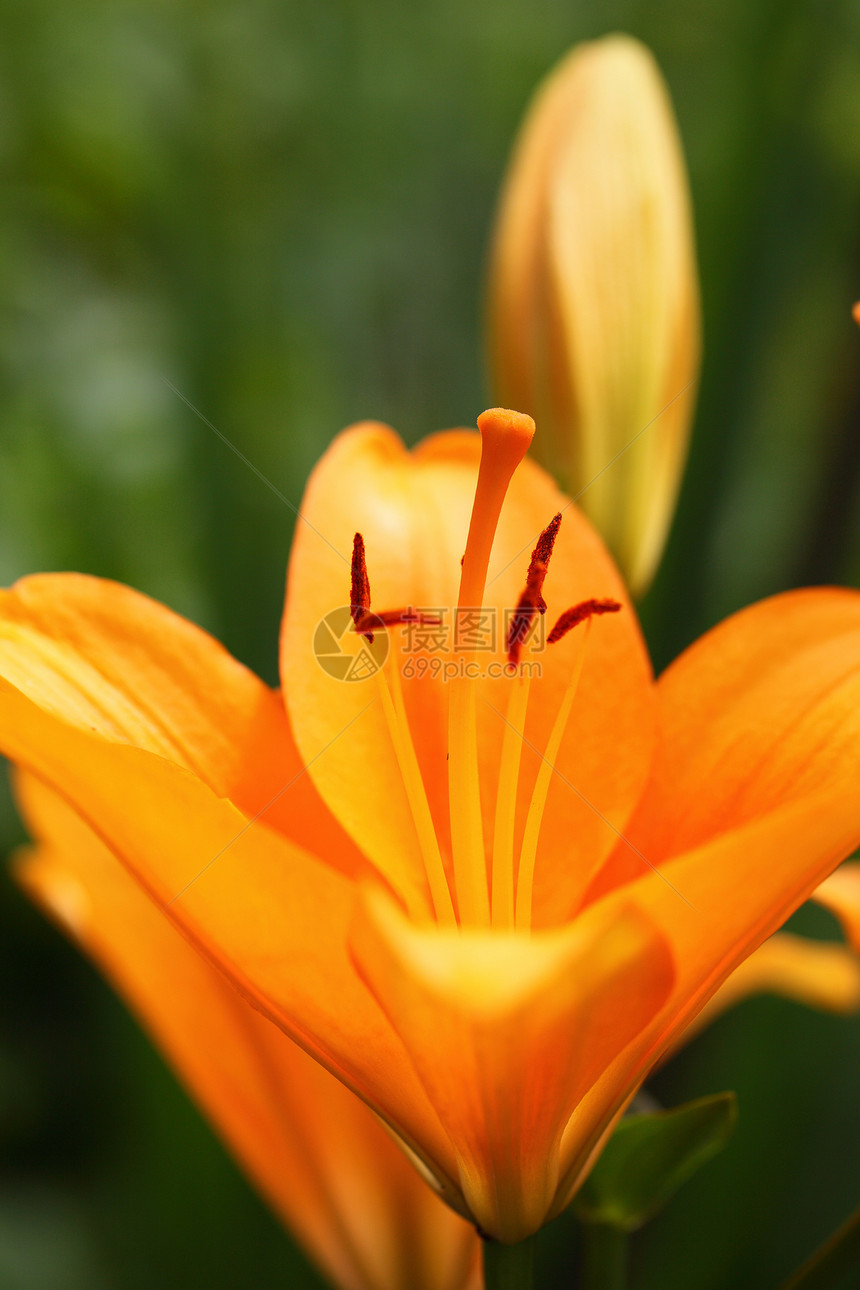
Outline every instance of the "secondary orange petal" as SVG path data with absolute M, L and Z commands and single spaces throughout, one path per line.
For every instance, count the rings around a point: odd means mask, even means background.
M 215 639 L 160 604 L 120 584 L 76 574 L 30 576 L 0 594 L 0 675 L 40 704 L 83 729 L 97 732 L 109 740 L 145 748 L 191 771 L 220 796 L 230 797 L 241 809 L 323 855 L 350 872 L 362 871 L 362 861 L 353 844 L 323 807 L 297 753 L 280 696 L 229 655 Z
M 663 674 L 658 683 L 662 738 L 649 789 L 625 835 L 633 846 L 620 845 L 597 891 L 640 874 L 644 858 L 654 863 L 697 846 L 722 833 L 824 789 L 851 788 L 856 784 L 857 751 L 860 740 L 860 593 L 836 588 L 791 592 L 763 601 L 726 620 L 694 644 Z
M 296 527 L 289 569 L 287 601 L 281 639 L 281 672 L 293 729 L 301 753 L 330 745 L 325 757 L 310 765 L 309 771 L 324 800 L 348 832 L 410 906 L 420 908 L 426 897 L 426 883 L 418 843 L 380 696 L 378 677 L 343 682 L 322 667 L 314 652 L 318 624 L 327 619 L 337 639 L 339 608 L 345 633 L 333 645 L 350 651 L 363 646 L 344 610 L 350 599 L 350 556 L 355 531 L 363 533 L 374 611 L 450 603 L 461 553 L 445 524 L 439 522 L 425 475 L 416 470 L 397 436 L 385 426 L 369 423 L 353 427 L 339 436 L 312 474 L 301 507 L 303 522 Z M 429 781 L 441 775 L 424 749 L 434 747 L 437 761 L 444 737 L 442 715 L 429 703 L 423 714 L 424 736 L 419 754 Z M 454 533 L 462 499 L 456 490 L 449 499 Z M 384 637 L 397 643 L 397 628 Z
M 558 1151 L 562 1128 L 579 1099 L 612 1060 L 660 1008 L 670 990 L 674 971 L 665 943 L 649 921 L 632 910 L 614 910 L 611 922 L 597 909 L 567 928 L 534 934 L 447 931 L 409 922 L 390 899 L 371 889 L 353 931 L 353 952 L 364 976 L 406 1046 L 421 1081 L 455 1147 L 463 1197 L 481 1230 L 511 1243 L 540 1227 L 553 1203 L 558 1179 Z
M 748 997 L 760 994 L 778 995 L 823 1011 L 838 1013 L 852 1013 L 860 1009 L 860 960 L 854 951 L 841 944 L 816 941 L 782 931 L 771 937 L 738 966 L 679 1037 L 678 1045 L 686 1043 L 720 1015 Z
M 354 883 L 282 836 L 249 818 L 183 768 L 140 748 L 110 742 L 39 707 L 6 682 L 0 680 L 0 748 L 13 761 L 33 771 L 66 798 L 144 886 L 186 937 L 228 976 L 254 1004 L 380 1111 L 444 1180 L 451 1157 L 447 1141 L 387 1021 L 357 977 L 347 955 L 346 937 L 354 901 Z
M 577 1108 L 568 1127 L 563 1146 L 566 1181 L 559 1194 L 560 1207 L 581 1179 L 603 1135 L 650 1070 L 739 964 L 788 918 L 838 863 L 860 843 L 860 800 L 854 787 L 846 784 L 840 791 L 810 795 L 727 833 L 665 864 L 662 875 L 654 872 L 613 891 L 595 903 L 609 916 L 632 903 L 658 926 L 672 950 L 678 975 L 667 1003 Z
M 354 682 L 339 681 L 322 669 L 311 648 L 318 621 L 349 600 L 349 560 L 354 532 L 363 533 L 374 610 L 410 607 L 442 610 L 449 648 L 423 652 L 422 676 L 403 677 L 405 707 L 444 861 L 449 855 L 447 756 L 448 695 L 441 668 L 452 659 L 453 615 L 480 454 L 478 434 L 460 430 L 431 437 L 410 454 L 390 429 L 372 424 L 353 427 L 339 436 L 315 470 L 304 499 L 291 559 L 281 650 L 282 676 L 296 742 L 303 756 L 335 739 L 327 755 L 309 767 L 318 790 L 340 822 L 413 909 L 426 902 L 426 887 L 414 826 L 375 678 Z M 653 714 L 649 664 L 633 612 L 629 607 L 594 633 L 569 731 L 553 778 L 540 843 L 540 862 L 535 882 L 535 922 L 559 922 L 575 902 L 589 872 L 609 850 L 643 788 L 652 752 Z M 559 509 L 565 513 L 545 590 L 549 618 L 590 595 L 627 600 L 616 571 L 598 538 L 543 471 L 527 460 L 517 471 L 504 506 L 490 566 L 486 604 L 495 635 L 477 655 L 479 664 L 504 672 L 506 611 L 516 608 L 535 538 Z M 532 687 L 516 827 L 522 834 L 528 802 L 561 695 L 573 668 L 573 652 L 565 643 L 536 655 L 544 674 Z M 485 844 L 491 848 L 496 789 L 510 678 L 503 675 L 478 682 L 477 710 Z M 391 629 L 388 669 L 409 661 L 409 632 Z
M 31 776 L 20 776 L 17 795 L 24 817 L 41 845 L 20 855 L 15 870 L 22 885 L 80 944 L 129 1002 L 254 1182 L 324 1270 L 343 1290 L 456 1290 L 466 1284 L 478 1253 L 475 1232 L 434 1195 L 366 1106 L 242 998 L 226 979 L 189 945 L 100 840 L 62 799 Z
M 860 863 L 850 862 L 842 865 L 817 888 L 812 897 L 815 901 L 829 909 L 839 918 L 846 936 L 851 943 L 856 953 L 860 954 Z

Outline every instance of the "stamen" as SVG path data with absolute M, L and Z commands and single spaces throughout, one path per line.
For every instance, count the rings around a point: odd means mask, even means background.
M 572 675 L 555 718 L 546 749 L 540 764 L 529 808 L 522 844 L 518 874 L 515 923 L 518 930 L 529 930 L 531 923 L 533 885 L 538 842 L 551 779 L 563 735 L 571 712 L 583 666 L 590 627 L 590 620 L 577 654 Z
M 364 541 L 361 532 L 356 532 L 354 536 L 351 566 L 351 584 L 350 611 L 356 630 L 365 636 L 369 644 L 373 643 L 373 632 L 366 627 L 362 630 L 361 624 L 366 618 L 370 607 L 371 599 L 369 579 L 367 571 Z
M 543 586 L 562 517 L 559 511 L 541 534 L 532 553 L 527 573 L 526 585 L 510 622 L 507 640 L 508 660 L 512 668 L 518 664 L 522 644 L 527 640 L 532 621 L 536 613 L 545 614 L 546 604 L 542 595 Z
M 393 654 L 392 685 L 390 689 L 382 669 L 377 671 L 384 713 L 412 815 L 437 920 L 450 926 L 456 925 L 453 905 L 435 830 L 404 704 L 399 672 L 399 652 Z M 358 531 L 354 537 L 351 569 L 351 600 L 350 609 L 355 631 L 373 644 L 373 629 L 408 622 L 438 625 L 439 617 L 408 610 L 384 611 L 378 615 L 370 610 L 370 588 L 363 537 Z
M 460 652 L 461 673 L 451 682 L 449 704 L 449 803 L 453 861 L 460 922 L 488 926 L 490 914 L 480 795 L 474 685 L 469 666 L 474 660 L 474 647 Z M 462 564 L 457 614 L 468 609 L 482 610 L 490 556 L 501 510 L 513 473 L 524 457 L 535 431 L 532 418 L 512 411 L 491 408 L 477 419 L 482 438 L 482 451 L 468 537 Z
M 581 622 L 593 616 L 617 612 L 622 608 L 620 603 L 611 599 L 589 599 L 574 606 L 563 612 L 552 629 L 547 639 L 549 644 L 554 644 L 561 640 L 566 634 Z
M 451 895 L 425 788 L 404 704 L 399 672 L 400 653 L 395 653 L 392 659 L 390 689 L 382 668 L 377 672 L 384 713 L 412 815 L 437 920 L 441 924 L 453 927 L 456 921 Z
M 491 899 L 492 925 L 514 927 L 514 865 L 513 858 L 518 784 L 530 686 L 530 673 L 522 672 L 514 679 L 510 690 L 499 770 L 494 827 Z M 532 621 L 536 613 L 546 613 L 542 590 L 562 517 L 559 511 L 541 534 L 532 552 L 526 578 L 526 585 L 510 623 L 507 640 L 509 668 L 516 669 L 523 644 L 527 641 Z
M 514 844 L 518 783 L 531 679 L 529 671 L 522 671 L 512 680 L 508 703 L 499 770 L 493 840 L 492 885 L 492 924 L 509 929 L 514 926 Z
M 373 644 L 373 632 L 383 627 L 412 623 L 422 626 L 440 625 L 441 620 L 438 616 L 416 612 L 411 609 L 384 610 L 378 613 L 370 611 L 371 596 L 364 541 L 361 532 L 355 532 L 351 564 L 351 586 L 350 611 L 356 633 L 365 637 L 369 644 Z
M 591 599 L 574 606 L 563 613 L 549 634 L 548 641 L 553 644 L 560 640 L 574 627 L 583 621 L 587 623 L 576 657 L 572 674 L 558 710 L 538 772 L 530 804 L 524 833 L 518 874 L 515 921 L 517 929 L 528 930 L 531 924 L 534 876 L 539 835 L 551 780 L 560 747 L 576 695 L 584 663 L 591 627 L 592 617 L 617 611 L 622 607 L 617 601 Z

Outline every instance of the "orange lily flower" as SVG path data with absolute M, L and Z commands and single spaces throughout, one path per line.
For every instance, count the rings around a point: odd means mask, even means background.
M 475 1290 L 480 1284 L 479 1242 L 473 1229 L 438 1199 L 366 1106 L 243 999 L 223 975 L 193 949 L 100 840 L 62 798 L 30 774 L 16 776 L 17 802 L 37 845 L 18 854 L 14 873 L 26 891 L 94 960 L 142 1020 L 256 1186 L 333 1283 L 345 1290 Z
M 129 589 L 72 574 L 28 578 L 0 598 L 0 744 L 72 805 L 189 941 L 254 1005 L 379 1113 L 445 1199 L 487 1234 L 508 1242 L 524 1238 L 565 1207 L 635 1090 L 724 981 L 860 842 L 856 765 L 860 738 L 860 593 L 835 589 L 790 593 L 747 609 L 702 638 L 655 683 L 630 600 L 599 538 L 538 466 L 523 460 L 534 428 L 529 418 L 495 410 L 480 418 L 481 438 L 463 430 L 434 436 L 408 454 L 391 429 L 366 423 L 336 439 L 311 478 L 292 550 L 281 650 L 284 702 L 202 633 Z M 527 641 L 510 671 L 503 638 L 485 653 L 462 638 L 440 668 L 407 667 L 407 624 L 434 622 L 456 604 L 458 624 L 515 607 L 514 620 L 583 622 L 538 656 Z M 387 661 L 356 682 L 314 656 L 314 634 L 336 611 L 353 615 L 348 648 Z M 554 543 L 542 531 L 562 512 Z M 588 618 L 614 601 L 622 611 Z

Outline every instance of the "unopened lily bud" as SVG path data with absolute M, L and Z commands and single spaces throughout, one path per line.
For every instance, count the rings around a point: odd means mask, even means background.
M 644 591 L 654 573 L 671 521 L 684 462 L 694 404 L 700 352 L 699 298 L 690 202 L 679 136 L 665 84 L 648 49 L 629 37 L 613 36 L 575 48 L 540 88 L 523 125 L 504 188 L 495 231 L 489 287 L 489 320 L 493 394 L 502 404 L 527 410 L 536 419 L 535 453 L 566 486 L 604 535 L 635 591 Z

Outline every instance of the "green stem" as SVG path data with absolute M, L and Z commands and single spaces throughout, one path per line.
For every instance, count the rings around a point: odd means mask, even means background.
M 485 1290 L 533 1290 L 534 1282 L 534 1256 L 535 1238 L 531 1237 L 517 1244 L 507 1245 L 488 1239 L 483 1241 L 483 1258 L 485 1285 Z
M 784 1286 L 782 1290 L 828 1290 L 850 1271 L 855 1271 L 860 1264 L 860 1208 L 846 1222 L 803 1266 Z
M 627 1283 L 627 1234 L 621 1229 L 611 1224 L 599 1223 L 582 1223 L 584 1252 L 583 1263 L 582 1290 L 625 1290 Z

